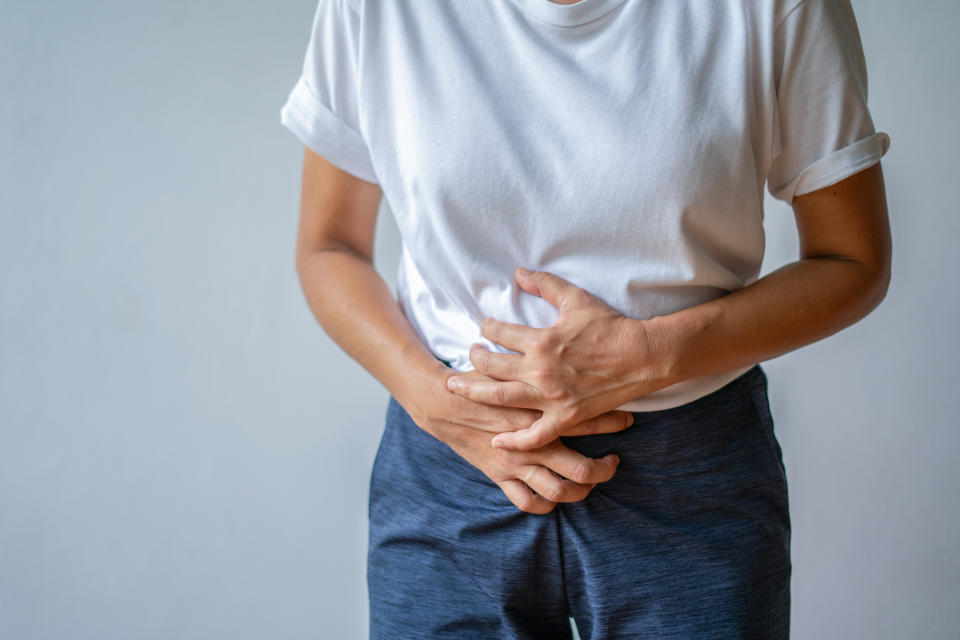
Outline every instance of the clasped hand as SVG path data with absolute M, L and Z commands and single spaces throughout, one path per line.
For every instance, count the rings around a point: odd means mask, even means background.
M 527 451 L 541 447 L 564 435 L 584 435 L 591 426 L 609 425 L 609 421 L 589 421 L 645 393 L 644 382 L 652 377 L 641 364 L 653 362 L 653 349 L 646 325 L 623 315 L 589 292 L 552 273 L 519 268 L 516 281 L 525 291 L 544 298 L 558 309 L 558 318 L 551 327 L 537 328 L 485 318 L 481 328 L 482 335 L 517 354 L 495 353 L 476 343 L 471 347 L 470 358 L 475 370 L 488 378 L 455 374 L 446 380 L 448 388 L 457 394 L 483 404 L 540 410 L 543 414 L 528 427 L 502 433 L 492 439 L 492 446 Z M 630 412 L 613 411 L 621 420 L 621 429 L 633 423 Z
M 554 326 L 541 329 L 486 318 L 481 329 L 484 336 L 518 354 L 497 354 L 474 344 L 470 354 L 474 370 L 444 376 L 444 387 L 429 393 L 427 409 L 418 412 L 418 421 L 442 438 L 454 451 L 487 475 L 520 510 L 547 514 L 559 502 L 581 501 L 597 484 L 613 477 L 620 458 L 613 453 L 598 459 L 589 458 L 565 446 L 558 437 L 620 432 L 633 423 L 632 413 L 614 409 L 645 391 L 641 382 L 647 372 L 638 370 L 637 362 L 649 361 L 651 351 L 645 326 L 620 314 L 593 295 L 552 273 L 517 271 L 517 281 L 525 291 L 543 297 L 560 310 Z

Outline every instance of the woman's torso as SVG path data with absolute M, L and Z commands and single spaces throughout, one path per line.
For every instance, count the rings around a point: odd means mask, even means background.
M 543 328 L 553 323 L 558 313 L 548 302 L 521 290 L 512 279 L 516 266 L 552 272 L 593 293 L 623 314 L 639 319 L 667 314 L 739 289 L 758 278 L 764 251 L 763 188 L 770 162 L 775 100 L 771 70 L 773 30 L 787 3 L 756 0 L 585 0 L 566 6 L 543 0 L 503 0 L 496 2 L 400 2 L 351 0 L 360 13 L 359 118 L 379 181 L 404 241 L 396 292 L 406 316 L 431 350 L 459 371 L 470 370 L 469 346 L 476 341 L 495 351 L 508 351 L 479 334 L 484 316 Z M 750 368 L 685 381 L 621 406 L 632 411 L 657 410 L 686 403 L 720 387 Z

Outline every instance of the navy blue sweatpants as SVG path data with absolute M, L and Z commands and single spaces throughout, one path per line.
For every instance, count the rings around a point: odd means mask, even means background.
M 567 446 L 593 458 L 616 452 L 622 460 L 612 480 L 597 485 L 583 501 L 559 504 L 546 516 L 519 511 L 493 482 L 440 441 L 420 429 L 401 405 L 391 396 L 384 431 L 370 479 L 368 581 L 372 639 L 571 638 L 568 616 L 573 617 L 583 640 L 634 639 L 722 639 L 781 640 L 789 637 L 790 530 L 786 475 L 769 408 L 765 372 L 757 365 L 724 387 L 679 407 L 634 413 L 635 424 L 620 433 L 562 438 Z

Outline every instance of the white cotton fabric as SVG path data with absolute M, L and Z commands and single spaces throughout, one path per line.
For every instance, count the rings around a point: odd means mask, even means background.
M 404 241 L 396 293 L 403 312 L 428 348 L 458 371 L 470 371 L 469 348 L 474 341 L 498 352 L 511 352 L 480 335 L 484 317 L 539 327 L 551 326 L 558 316 L 555 306 L 519 288 L 513 276 L 516 266 L 552 272 L 593 293 L 621 313 L 640 320 L 671 313 L 742 288 L 758 278 L 764 251 L 763 190 L 789 204 L 795 196 L 830 185 L 881 160 L 890 138 L 875 130 L 867 104 L 867 75 L 857 26 L 848 0 L 583 0 L 566 6 L 546 0 L 319 0 L 301 74 L 281 112 L 281 120 L 304 144 L 343 170 L 380 186 Z M 677 383 L 619 406 L 630 411 L 658 410 L 685 404 L 719 388 L 751 368 L 747 366 Z

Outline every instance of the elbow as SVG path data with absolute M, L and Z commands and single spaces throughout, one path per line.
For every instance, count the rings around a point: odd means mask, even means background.
M 864 303 L 866 307 L 866 314 L 870 313 L 878 307 L 886 297 L 888 292 L 891 280 L 891 269 L 889 255 L 880 266 L 872 267 L 866 264 L 869 275 L 864 286 Z
M 881 276 L 877 278 L 871 290 L 871 305 L 870 309 L 871 311 L 878 307 L 886 297 L 889 287 L 891 278 L 890 271 L 886 270 Z
M 298 245 L 294 253 L 294 267 L 298 280 L 303 283 L 307 270 L 307 266 L 310 261 L 311 253 L 302 247 Z
M 308 262 L 312 252 L 310 252 L 301 245 L 299 243 L 294 252 L 294 267 L 298 277 L 302 280 Z
M 318 271 L 324 269 L 323 260 L 324 252 L 318 248 L 299 242 L 294 253 L 294 266 L 298 279 L 301 284 L 305 284 L 307 280 L 317 275 Z
M 340 260 L 345 257 L 354 260 L 359 260 L 373 266 L 372 250 L 365 251 L 347 244 L 332 242 L 321 244 L 308 244 L 299 241 L 295 250 L 294 261 L 295 269 L 301 281 L 309 274 L 314 275 L 320 270 L 325 269 L 327 260 Z

